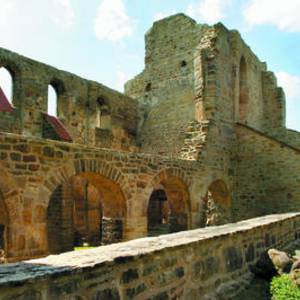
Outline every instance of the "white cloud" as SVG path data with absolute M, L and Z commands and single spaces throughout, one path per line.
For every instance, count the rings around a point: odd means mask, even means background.
M 18 51 L 22 50 L 26 47 L 32 46 L 32 48 L 45 43 L 45 39 L 50 40 L 50 35 L 54 36 L 58 36 L 63 34 L 65 30 L 70 30 L 75 22 L 75 16 L 71 0 L 47 0 L 49 1 L 31 0 L 24 1 L 22 0 L 0 0 L 0 29 L 1 35 L 0 42 L 0 46 Z
M 124 92 L 124 84 L 133 77 L 129 75 L 130 74 L 124 72 L 120 70 L 118 70 L 117 73 L 117 81 L 115 87 L 118 91 L 123 92 Z
M 102 0 L 98 8 L 98 10 L 94 25 L 94 29 L 97 37 L 100 41 L 101 40 L 105 39 L 113 41 L 119 41 L 126 37 L 131 36 L 134 31 L 134 22 L 127 14 L 125 5 L 123 0 Z
M 175 10 L 170 11 L 172 12 L 159 12 L 155 14 L 154 15 L 153 20 L 156 21 L 160 20 L 175 14 L 176 13 Z
M 71 29 L 75 21 L 75 16 L 71 0 L 49 0 L 45 1 L 37 0 L 0 0 L 0 46 L 38 59 L 42 52 L 46 53 L 51 53 L 55 47 L 61 47 L 57 40 L 65 40 L 65 32 Z M 10 75 L 5 72 L 4 68 L 0 68 L 0 85 L 9 100 L 12 98 L 12 84 Z
M 43 27 L 56 25 L 61 29 L 70 29 L 74 23 L 75 16 L 71 0 L 50 0 L 46 1 L 32 0 L 22 1 L 24 0 L 0 0 L 0 24 L 1 28 L 1 32 L 9 31 L 11 27 L 16 27 L 21 24 L 27 26 L 20 28 L 25 31 L 28 26 L 41 26 Z
M 75 19 L 75 15 L 71 1 L 72 0 L 54 0 L 54 6 L 55 14 L 53 14 L 53 19 L 56 24 L 63 27 L 67 29 L 71 28 L 74 23 Z
M 300 98 L 300 76 L 293 75 L 286 72 L 276 72 L 275 74 L 277 78 L 279 87 L 280 86 L 282 86 L 285 92 L 287 100 L 289 101 L 296 100 Z
M 286 0 L 282 1 L 268 0 L 251 0 L 249 4 L 244 11 L 245 19 L 248 25 L 252 26 L 259 25 L 264 25 L 268 24 L 276 26 L 278 29 L 293 32 L 300 31 L 300 0 Z
M 225 16 L 225 9 L 230 5 L 232 1 L 230 0 L 201 0 L 197 3 L 193 3 L 189 5 L 186 11 L 187 15 L 188 15 L 196 19 L 199 19 L 204 21 L 208 23 L 209 24 L 213 24 L 222 20 Z

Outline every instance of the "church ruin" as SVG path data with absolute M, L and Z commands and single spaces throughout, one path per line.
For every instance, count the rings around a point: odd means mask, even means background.
M 0 248 L 4 250 L 7 261 L 16 261 L 66 252 L 81 244 L 104 245 L 154 235 L 229 223 L 269 214 L 300 211 L 300 133 L 285 128 L 285 98 L 283 90 L 278 86 L 274 74 L 255 55 L 235 30 L 229 30 L 221 24 L 211 26 L 199 24 L 181 13 L 156 22 L 146 35 L 145 69 L 126 84 L 123 94 L 97 83 L 35 61 L 4 49 L 0 49 L 0 66 L 11 74 L 13 85 L 12 100 L 0 92 Z M 57 97 L 57 116 L 48 113 L 48 86 L 55 90 Z

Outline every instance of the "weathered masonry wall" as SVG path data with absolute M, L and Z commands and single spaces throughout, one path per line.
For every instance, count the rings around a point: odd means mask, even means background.
M 163 189 L 166 193 L 171 211 L 171 226 L 179 228 L 197 228 L 203 224 L 206 217 L 203 213 L 203 200 L 206 196 L 209 186 L 217 180 L 223 182 L 226 187 L 225 195 L 230 201 L 226 201 L 226 207 L 230 210 L 232 190 L 230 182 L 219 165 L 220 161 L 215 161 L 213 157 L 208 159 L 205 163 L 173 159 L 166 157 L 93 148 L 62 142 L 31 138 L 25 138 L 19 135 L 1 133 L 0 138 L 0 164 L 1 168 L 0 179 L 0 188 L 7 213 L 7 221 L 0 223 L 6 226 L 6 257 L 10 260 L 18 260 L 71 250 L 74 245 L 74 224 L 72 224 L 73 201 L 80 206 L 80 198 L 84 193 L 84 182 L 90 183 L 87 187 L 89 219 L 103 216 L 102 227 L 102 237 L 105 243 L 136 238 L 147 235 L 147 215 L 148 203 L 152 192 L 158 189 Z M 224 188 L 212 191 L 218 200 L 224 198 Z M 81 230 L 75 219 L 75 228 L 80 234 Z M 89 229 L 94 230 L 95 223 L 88 223 Z M 96 206 L 100 208 L 97 213 L 92 209 Z M 121 227 L 120 231 L 114 231 L 114 227 Z M 110 232 L 117 232 L 114 236 L 109 236 Z M 218 223 L 223 223 L 221 214 Z M 60 227 L 55 227 L 57 223 Z
M 236 129 L 238 138 L 238 144 L 236 160 L 237 160 L 237 172 L 238 176 L 236 179 L 237 195 L 235 203 L 233 205 L 234 214 L 237 219 L 248 218 L 269 213 L 281 213 L 291 211 L 300 211 L 300 192 L 299 188 L 300 178 L 300 150 L 289 145 L 262 134 L 261 133 L 243 125 L 238 125 Z
M 140 101 L 140 112 L 139 141 L 143 152 L 160 153 L 178 155 L 183 145 L 186 130 L 188 123 L 194 120 L 195 113 L 194 98 L 194 48 L 199 44 L 207 26 L 197 24 L 194 20 L 181 14 L 154 23 L 153 27 L 148 31 L 145 37 L 146 48 L 145 65 L 144 71 L 126 84 L 124 93 Z
M 251 276 L 249 268 L 255 264 L 263 253 L 269 248 L 276 247 L 282 249 L 300 240 L 300 215 L 293 213 L 281 215 L 271 215 L 260 218 L 247 220 L 239 223 L 184 232 L 153 238 L 142 239 L 78 252 L 72 252 L 37 260 L 33 260 L 18 264 L 7 265 L 0 268 L 0 296 L 2 300 L 24 299 L 45 300 L 56 299 L 60 300 L 91 299 L 108 299 L 112 300 L 123 299 L 189 299 L 202 300 L 214 296 L 218 299 L 229 299 L 247 284 Z
M 28 136 L 43 137 L 43 116 L 47 111 L 48 85 L 53 86 L 57 94 L 57 116 L 67 129 L 75 143 L 93 145 L 100 147 L 134 151 L 136 147 L 135 143 L 137 124 L 137 101 L 95 82 L 83 79 L 75 75 L 32 60 L 4 49 L 0 47 L 0 67 L 4 67 L 10 72 L 13 82 L 13 96 L 12 103 L 14 107 L 13 112 L 0 112 L 0 130 L 5 132 L 20 133 Z
M 171 154 L 176 156 L 197 138 L 197 131 L 201 135 L 201 122 L 214 121 L 220 126 L 226 126 L 232 131 L 236 122 L 244 123 L 263 132 L 274 134 L 285 127 L 285 97 L 281 88 L 277 86 L 277 82 L 273 73 L 267 70 L 266 63 L 261 62 L 243 40 L 237 31 L 229 30 L 221 24 L 210 26 L 198 24 L 192 19 L 182 14 L 178 14 L 154 23 L 145 38 L 146 46 L 145 68 L 143 72 L 128 82 L 125 87 L 125 93 L 139 101 L 140 107 L 140 122 L 138 128 L 138 141 L 143 152 Z M 235 138 L 233 134 L 231 139 Z
M 205 118 L 228 123 L 233 123 L 238 122 L 246 124 L 263 132 L 275 132 L 285 126 L 285 101 L 284 94 L 281 88 L 277 87 L 277 83 L 276 78 L 273 73 L 267 70 L 266 63 L 261 62 L 255 55 L 243 40 L 238 32 L 229 30 L 221 24 L 216 24 L 209 29 L 204 36 L 197 50 L 195 57 L 195 82 L 197 101 L 199 101 L 197 115 L 204 120 Z
M 286 129 L 276 132 L 275 133 L 273 136 L 278 139 L 291 146 L 300 149 L 300 132 L 293 130 L 289 129 Z

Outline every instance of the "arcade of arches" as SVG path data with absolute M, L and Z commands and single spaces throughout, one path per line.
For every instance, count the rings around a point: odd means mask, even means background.
M 217 180 L 209 186 L 206 198 L 206 210 L 200 205 L 203 193 L 200 189 L 195 192 L 192 188 L 190 177 L 178 168 L 166 168 L 150 176 L 145 174 L 139 181 L 120 172 L 106 163 L 99 161 L 82 161 L 78 164 L 74 162 L 74 170 L 69 164 L 64 168 L 56 169 L 40 187 L 39 191 L 35 194 L 30 190 L 24 190 L 23 195 L 15 194 L 14 184 L 10 184 L 6 178 L 2 179 L 12 186 L 9 190 L 2 186 L 5 197 L 0 197 L 0 247 L 5 253 L 5 258 L 9 261 L 17 261 L 26 258 L 37 257 L 71 251 L 74 247 L 86 245 L 92 246 L 105 245 L 144 236 L 153 236 L 180 231 L 203 226 L 225 223 L 230 220 L 231 199 L 229 191 L 223 181 Z M 15 203 L 23 200 L 24 206 L 20 205 L 17 211 L 7 210 L 5 204 Z M 132 193 L 132 188 L 140 186 L 139 192 Z M 14 216 L 11 223 L 8 213 Z M 195 212 L 198 217 L 193 219 Z
M 125 197 L 119 185 L 110 179 L 96 173 L 89 173 L 87 172 L 71 177 L 67 183 L 57 186 L 52 193 L 47 210 L 47 225 L 48 247 L 49 253 L 59 253 L 72 250 L 74 246 L 80 246 L 87 244 L 93 246 L 108 244 L 118 242 L 124 240 L 124 233 L 126 225 L 126 217 L 127 209 Z M 156 184 L 148 202 L 147 212 L 148 228 L 148 235 L 152 236 L 157 235 L 185 230 L 189 228 L 190 211 L 189 196 L 188 188 L 182 180 L 173 176 L 171 176 Z

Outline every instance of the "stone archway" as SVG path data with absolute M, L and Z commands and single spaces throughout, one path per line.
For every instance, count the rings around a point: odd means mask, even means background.
M 176 232 L 189 229 L 190 215 L 190 198 L 187 184 L 185 182 L 184 175 L 180 170 L 174 169 L 169 169 L 161 172 L 153 179 L 150 186 L 151 188 L 151 193 L 149 196 L 147 204 L 147 213 L 146 211 L 148 226 L 148 234 L 152 235 L 156 232 L 149 232 L 150 228 L 155 226 L 159 229 L 157 233 Z
M 50 253 L 59 253 L 72 250 L 74 245 L 75 241 L 87 242 L 94 245 L 104 244 L 108 244 L 121 241 L 124 236 L 124 231 L 126 220 L 126 201 L 123 193 L 122 184 L 122 175 L 116 170 L 109 167 L 105 170 L 106 162 L 102 166 L 96 162 L 81 162 L 79 169 L 77 163 L 75 169 L 84 171 L 68 176 L 64 171 L 64 178 L 68 178 L 54 188 L 49 198 L 50 199 L 47 210 L 47 219 L 48 249 Z M 58 179 L 50 178 L 51 184 Z
M 230 223 L 232 219 L 231 208 L 231 196 L 229 191 L 224 181 L 222 180 L 216 180 L 210 184 L 207 191 L 206 195 L 203 200 L 204 202 L 203 214 L 204 214 L 203 220 L 204 226 L 222 225 L 223 224 Z

